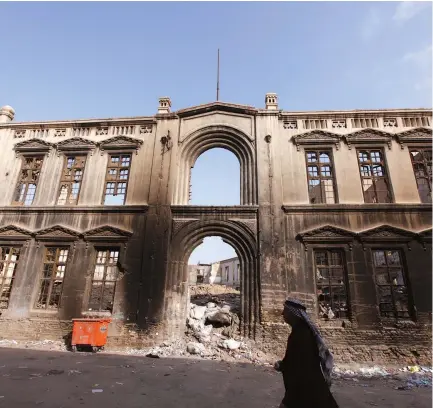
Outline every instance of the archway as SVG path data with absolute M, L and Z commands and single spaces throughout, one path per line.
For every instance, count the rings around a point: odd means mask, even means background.
M 257 202 L 256 157 L 253 142 L 245 133 L 231 126 L 223 125 L 211 125 L 194 131 L 188 135 L 182 140 L 179 152 L 179 163 L 177 180 L 173 200 L 173 205 L 187 205 L 189 200 L 190 171 L 199 156 L 206 151 L 215 148 L 223 148 L 232 152 L 238 158 L 240 165 L 240 180 L 241 194 L 240 201 L 241 205 L 255 205 Z
M 187 222 L 174 234 L 171 245 L 171 258 L 169 274 L 172 284 L 176 282 L 189 282 L 188 261 L 193 250 L 201 244 L 206 237 L 213 236 L 219 236 L 234 249 L 239 258 L 240 270 L 240 289 L 241 293 L 240 312 L 240 324 L 242 336 L 256 337 L 256 327 L 259 323 L 259 284 L 256 240 L 251 231 L 244 225 L 235 221 L 215 220 L 196 220 Z M 183 301 L 184 306 L 183 315 L 187 316 L 187 291 L 185 291 Z
M 226 149 L 218 148 L 213 148 L 206 151 L 199 156 L 191 169 L 190 182 L 190 191 L 189 204 L 203 206 L 233 206 L 240 205 L 240 163 L 234 154 Z

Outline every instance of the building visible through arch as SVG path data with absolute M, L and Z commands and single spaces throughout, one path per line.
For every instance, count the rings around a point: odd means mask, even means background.
M 288 295 L 302 300 L 340 361 L 364 361 L 389 359 L 426 362 L 431 360 L 432 247 L 431 238 L 431 135 L 431 109 L 402 109 L 306 112 L 281 111 L 276 94 L 266 94 L 264 108 L 218 102 L 172 111 L 170 98 L 161 98 L 156 116 L 41 122 L 14 122 L 14 111 L 9 105 L 0 109 L 0 291 L 0 338 L 34 338 L 43 333 L 46 338 L 60 339 L 69 332 L 71 319 L 82 316 L 104 316 L 113 319 L 109 329 L 109 344 L 153 345 L 176 338 L 184 333 L 187 314 L 189 254 L 208 236 L 218 235 L 235 249 L 240 261 L 241 309 L 241 334 L 255 339 L 260 347 L 278 352 L 285 346 L 287 330 L 281 319 L 282 304 Z M 200 154 L 215 147 L 226 148 L 239 158 L 241 195 L 240 206 L 188 206 L 190 170 Z M 44 275 L 43 270 L 57 272 Z

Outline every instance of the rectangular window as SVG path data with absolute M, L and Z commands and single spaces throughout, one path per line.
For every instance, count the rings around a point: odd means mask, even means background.
M 373 150 L 358 150 L 357 153 L 364 198 L 364 203 L 390 203 L 392 202 L 387 173 L 383 152 L 379 149 Z
M 346 283 L 346 274 L 344 264 L 344 255 L 342 250 L 315 250 L 314 254 L 316 277 L 316 282 L 319 310 L 319 317 L 324 319 L 343 318 L 348 318 L 348 307 Z
M 81 186 L 86 160 L 86 156 L 67 156 L 65 160 L 60 186 L 59 195 L 57 205 L 76 205 L 78 202 L 78 198 Z
M 63 283 L 69 251 L 67 248 L 47 247 L 45 250 L 44 262 L 39 292 L 35 307 L 38 309 L 58 309 L 60 305 Z
M 331 153 L 326 151 L 306 151 L 306 159 L 307 173 L 309 197 L 311 204 L 331 204 L 336 203 L 334 191 L 334 173 Z
M 1 246 L 0 249 L 0 309 L 6 309 L 8 308 L 11 291 L 20 254 L 20 248 L 5 246 Z
M 32 204 L 34 199 L 43 162 L 43 157 L 42 156 L 38 157 L 23 157 L 22 167 L 20 172 L 19 179 L 14 199 L 14 203 L 18 205 L 23 205 L 27 206 Z
M 131 157 L 130 153 L 123 155 L 110 155 L 107 168 L 106 181 L 106 186 L 104 200 L 104 205 L 123 205 L 125 201 L 130 169 Z
M 235 280 L 236 282 L 240 280 L 240 264 L 237 264 L 237 275 Z
M 373 250 L 374 269 L 379 302 L 380 315 L 385 317 L 406 318 L 410 318 L 410 312 L 408 292 L 404 268 L 400 251 L 396 250 Z
M 118 278 L 118 265 L 119 249 L 108 248 L 110 249 L 102 249 L 97 251 L 95 270 L 94 271 L 91 288 L 90 298 L 88 306 L 89 310 L 98 311 L 108 311 L 112 312 L 113 306 L 116 283 Z
M 414 172 L 420 197 L 422 203 L 432 203 L 432 148 L 424 148 L 422 149 L 410 149 L 411 158 Z

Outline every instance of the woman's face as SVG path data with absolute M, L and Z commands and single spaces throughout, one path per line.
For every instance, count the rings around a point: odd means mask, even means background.
M 289 308 L 285 307 L 284 306 L 283 312 L 283 316 L 286 323 L 293 327 L 299 320 L 299 317 L 292 313 Z

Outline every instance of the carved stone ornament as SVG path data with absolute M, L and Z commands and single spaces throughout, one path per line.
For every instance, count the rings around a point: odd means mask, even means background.
M 120 229 L 109 225 L 98 227 L 84 232 L 84 239 L 88 241 L 121 241 L 128 240 L 132 236 L 132 232 Z
M 101 151 L 101 155 L 106 150 L 135 150 L 138 154 L 138 150 L 144 142 L 142 140 L 129 137 L 125 136 L 117 136 L 100 142 L 99 144 Z
M 390 127 L 388 128 L 397 127 L 397 119 L 395 118 L 385 118 L 384 117 L 383 122 L 385 128 Z
M 352 241 L 356 237 L 356 233 L 348 230 L 329 225 L 324 226 L 307 231 L 299 233 L 298 236 L 301 240 L 305 242 L 314 241 L 339 241 L 343 242 L 348 241 Z
M 100 127 L 96 129 L 96 136 L 103 136 L 108 135 L 108 127 Z
M 196 221 L 198 221 L 198 219 L 192 218 L 182 218 L 178 219 L 174 218 L 172 221 L 172 236 L 175 236 L 180 230 L 181 229 L 187 225 L 188 225 Z
M 60 152 L 69 151 L 91 151 L 93 154 L 93 151 L 96 147 L 96 143 L 90 140 L 78 137 L 74 137 L 60 142 L 57 145 L 58 156 Z
M 14 138 L 19 138 L 17 139 L 24 138 L 25 138 L 26 134 L 26 129 L 15 129 L 14 134 Z
M 361 241 L 369 241 L 392 242 L 396 241 L 401 242 L 408 242 L 416 238 L 416 234 L 413 232 L 395 227 L 387 225 L 382 225 L 377 227 L 357 233 Z
M 140 128 L 139 133 L 142 134 L 148 134 L 152 133 L 153 126 L 151 125 L 144 125 L 140 126 Z
M 35 232 L 35 236 L 36 240 L 71 241 L 79 239 L 81 235 L 79 232 L 69 229 L 60 225 L 57 225 Z
M 20 227 L 13 225 L 9 225 L 4 227 L 0 227 L 0 240 L 27 240 L 31 238 L 33 234 L 29 231 Z
M 284 120 L 283 124 L 283 128 L 286 129 L 296 129 L 298 128 L 297 124 L 297 120 Z
M 340 135 L 325 131 L 321 130 L 314 130 L 309 132 L 297 135 L 292 138 L 297 148 L 297 151 L 299 151 L 301 145 L 335 145 L 336 149 L 339 150 L 340 140 Z
M 392 135 L 386 132 L 381 131 L 374 129 L 365 129 L 349 134 L 343 136 L 348 146 L 349 150 L 351 150 L 353 144 L 367 144 L 376 143 L 387 144 L 388 148 L 391 149 Z
M 17 155 L 20 153 L 48 153 L 54 146 L 53 144 L 40 139 L 33 138 L 25 141 L 20 142 L 14 145 L 14 149 Z
M 397 140 L 401 147 L 401 149 L 404 149 L 404 145 L 408 143 L 425 143 L 432 144 L 432 129 L 420 127 L 399 133 L 395 135 Z
M 347 123 L 346 119 L 334 119 L 336 120 L 332 120 L 332 128 L 340 129 L 341 128 L 347 128 Z
M 257 223 L 256 219 L 238 219 L 232 218 L 234 219 L 229 219 L 229 221 L 233 221 L 249 230 L 255 236 L 257 236 Z
M 66 135 L 66 129 L 55 129 L 54 137 L 65 137 Z

